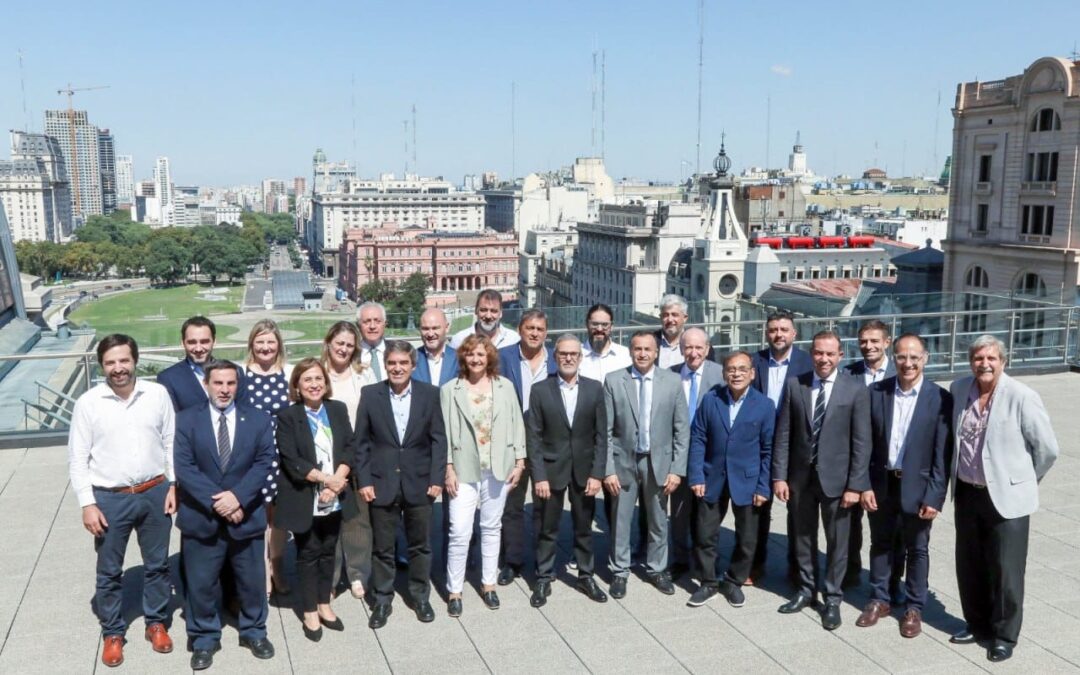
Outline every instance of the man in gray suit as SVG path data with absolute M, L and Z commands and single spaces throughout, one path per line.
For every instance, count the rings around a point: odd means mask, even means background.
M 684 330 L 680 338 L 683 363 L 671 366 L 670 370 L 680 376 L 683 395 L 688 405 L 688 417 L 692 425 L 696 410 L 708 391 L 715 386 L 724 384 L 723 369 L 718 363 L 707 358 L 710 348 L 707 335 L 702 329 L 697 327 Z M 677 579 L 688 570 L 691 559 L 693 513 L 696 503 L 687 482 L 683 480 L 671 496 L 670 503 L 671 520 L 670 524 L 673 542 L 673 563 L 670 571 L 672 579 Z
M 630 349 L 633 362 L 630 368 L 613 372 L 604 380 L 604 395 L 607 418 L 607 456 L 604 486 L 608 494 L 616 498 L 616 518 L 610 555 L 610 563 L 614 577 L 610 590 L 611 596 L 617 599 L 625 597 L 627 580 L 631 563 L 630 538 L 638 493 L 642 494 L 648 520 L 647 577 L 664 594 L 674 594 L 674 586 L 667 572 L 668 527 L 666 509 L 667 497 L 676 490 L 685 474 L 689 439 L 689 422 L 686 398 L 681 393 L 679 375 L 656 367 L 658 343 L 650 331 L 638 331 L 632 336 Z
M 1058 444 L 1039 394 L 1005 374 L 1006 356 L 1005 345 L 993 335 L 982 335 L 969 346 L 969 361 L 974 375 L 958 379 L 951 384 L 955 448 L 950 477 L 955 508 L 957 580 L 962 609 L 967 626 L 949 640 L 957 645 L 991 639 L 986 658 L 994 663 L 1010 658 L 1017 642 L 1022 622 L 1024 580 L 1029 534 L 1029 515 L 1038 509 L 1038 483 L 1045 476 L 1059 454 Z
M 822 331 L 814 336 L 811 354 L 814 368 L 812 372 L 789 379 L 774 441 L 772 472 L 774 494 L 793 511 L 795 550 L 799 576 L 796 594 L 778 610 L 785 614 L 796 613 L 815 602 L 816 537 L 820 510 L 826 540 L 827 564 L 824 579 L 825 610 L 822 615 L 822 626 L 831 631 L 841 625 L 839 607 L 848 554 L 849 510 L 870 487 L 868 469 L 871 452 L 870 394 L 861 380 L 837 372 L 841 347 L 839 335 L 831 331 Z

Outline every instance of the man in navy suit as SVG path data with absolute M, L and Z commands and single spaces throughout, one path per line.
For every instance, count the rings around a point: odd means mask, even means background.
M 512 381 L 527 424 L 530 395 L 533 386 L 557 374 L 557 363 L 551 348 L 546 346 L 547 330 L 546 314 L 541 310 L 533 308 L 522 313 L 518 326 L 519 342 L 499 349 L 500 374 Z M 497 580 L 500 585 L 508 585 L 521 574 L 525 556 L 527 535 L 524 508 L 525 500 L 529 490 L 529 469 L 507 497 L 503 513 L 501 542 L 503 565 Z M 539 511 L 534 516 L 534 532 L 539 529 Z
M 771 399 L 778 415 L 787 392 L 787 378 L 800 376 L 813 371 L 813 361 L 808 353 L 793 344 L 797 336 L 793 313 L 779 309 L 768 316 L 766 322 L 766 337 L 769 347 L 753 354 L 753 366 L 756 373 L 751 386 Z M 758 533 L 755 552 L 748 584 L 764 576 L 765 570 L 773 500 L 769 499 L 761 508 L 758 521 Z M 793 532 L 793 514 L 789 508 L 787 520 L 788 542 L 788 577 L 793 578 L 797 566 L 795 560 Z
M 457 352 L 447 344 L 448 339 L 449 323 L 443 310 L 438 308 L 430 308 L 421 313 L 419 330 L 423 344 L 417 351 L 417 364 L 413 377 L 414 381 L 432 384 L 439 387 L 458 376 Z
M 755 375 L 750 354 L 740 350 L 729 355 L 724 360 L 725 386 L 714 387 L 703 399 L 692 423 L 687 475 L 691 491 L 698 501 L 695 517 L 695 556 L 702 583 L 687 602 L 692 608 L 703 605 L 719 592 L 733 607 L 741 607 L 745 601 L 741 587 L 749 574 L 756 543 L 758 510 L 769 500 L 772 444 L 776 419 L 774 406 L 767 396 L 750 387 Z M 722 583 L 718 583 L 716 568 L 716 548 L 721 523 L 726 513 L 729 500 L 734 514 L 736 539 L 731 561 Z
M 846 373 L 862 380 L 867 387 L 896 375 L 896 370 L 892 361 L 888 357 L 888 351 L 892 341 L 889 326 L 878 320 L 870 320 L 860 326 L 858 334 L 858 344 L 863 359 L 844 367 Z M 863 525 L 863 507 L 854 505 L 850 511 L 851 530 L 849 541 L 848 567 L 843 584 L 844 588 L 859 586 L 862 565 Z M 903 563 L 904 549 L 902 542 L 898 536 L 896 546 L 892 595 L 899 602 L 901 592 L 899 586 L 904 567 Z
M 212 357 L 212 352 L 216 338 L 216 325 L 209 319 L 202 316 L 189 317 L 182 325 L 181 330 L 182 345 L 185 352 L 185 358 L 158 374 L 157 382 L 165 387 L 171 397 L 176 412 L 206 403 L 207 395 L 204 385 L 203 367 Z
M 276 456 L 270 417 L 235 400 L 239 384 L 239 368 L 231 362 L 211 361 L 204 364 L 204 380 L 210 400 L 178 413 L 174 458 L 179 494 L 178 522 L 184 550 L 182 559 L 186 580 L 186 630 L 192 641 L 191 669 L 202 670 L 212 666 L 213 654 L 220 649 L 221 621 L 217 608 L 219 575 L 227 560 L 234 572 L 240 610 L 238 616 L 240 645 L 251 650 L 258 659 L 272 659 L 275 650 L 266 636 L 267 604 L 264 560 L 264 535 L 267 525 L 265 499 L 262 490 Z
M 932 523 L 942 509 L 945 500 L 952 450 L 950 425 L 952 406 L 951 395 L 936 384 L 924 381 L 923 372 L 927 355 L 924 341 L 917 335 L 905 334 L 896 341 L 894 353 L 898 374 L 875 384 L 870 389 L 871 406 L 872 448 L 869 469 L 871 489 L 861 493 L 861 502 L 868 514 L 871 537 L 870 559 L 871 599 L 855 624 L 861 627 L 871 626 L 891 612 L 889 578 L 904 569 L 903 558 L 897 560 L 894 555 L 896 537 L 899 532 L 906 550 L 906 609 L 900 624 L 900 635 L 911 639 L 921 633 L 921 613 L 926 601 L 928 586 L 928 544 Z

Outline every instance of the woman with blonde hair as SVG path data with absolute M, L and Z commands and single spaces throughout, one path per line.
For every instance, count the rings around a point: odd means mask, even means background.
M 450 524 L 447 568 L 448 614 L 458 618 L 462 611 L 462 594 L 469 543 L 478 503 L 480 514 L 480 532 L 482 559 L 482 599 L 489 609 L 498 609 L 500 604 L 496 591 L 502 515 L 507 495 L 522 478 L 525 468 L 526 447 L 523 417 L 512 382 L 498 374 L 499 355 L 488 338 L 473 334 L 458 347 L 459 377 L 441 387 L 441 403 L 449 449 L 445 478 Z
M 279 327 L 273 320 L 263 319 L 255 323 L 249 333 L 244 364 L 247 402 L 271 416 L 275 426 L 277 421 L 275 414 L 289 405 L 288 382 L 292 367 L 285 361 L 285 347 Z M 290 590 L 284 572 L 283 560 L 288 533 L 273 526 L 273 505 L 268 511 L 267 552 L 267 594 L 276 589 L 281 594 L 288 594 Z M 276 494 L 280 470 L 263 490 L 269 503 Z
M 328 374 L 332 393 L 331 399 L 346 404 L 351 425 L 355 428 L 362 387 L 377 383 L 372 369 L 360 363 L 360 333 L 355 323 L 350 321 L 339 321 L 331 326 L 324 338 L 321 361 Z M 335 554 L 334 586 L 337 588 L 343 561 L 351 594 L 358 600 L 365 596 L 365 584 L 371 573 L 372 533 L 368 502 L 355 495 L 358 508 L 357 516 L 343 520 Z M 351 480 L 349 489 L 355 492 L 357 487 Z

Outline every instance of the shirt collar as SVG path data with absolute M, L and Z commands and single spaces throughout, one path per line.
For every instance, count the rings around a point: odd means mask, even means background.
M 131 402 L 139 395 L 145 391 L 145 385 L 141 379 L 136 377 L 135 380 L 131 396 L 125 402 Z M 102 395 L 103 398 L 110 398 L 119 401 L 124 401 L 113 390 L 106 382 L 102 384 L 103 388 Z
M 673 342 L 669 342 L 663 332 L 662 330 L 660 333 L 660 346 L 663 348 L 669 348 L 667 349 L 677 348 L 679 344 L 679 339 L 677 339 Z
M 880 368 L 873 368 L 869 363 L 864 360 L 863 362 L 865 371 L 869 373 L 874 374 L 881 372 L 887 371 L 889 363 L 888 357 L 885 357 Z
M 654 364 L 647 373 L 643 374 L 639 372 L 637 368 L 632 365 L 630 366 L 631 370 L 631 374 L 633 378 L 646 381 L 650 381 L 652 380 L 656 370 L 656 365 Z
M 920 390 L 921 390 L 923 382 L 922 376 L 914 385 L 909 392 L 905 392 L 900 388 L 899 379 L 897 379 L 895 389 L 895 395 L 903 397 L 917 397 Z
M 374 345 L 370 345 L 368 342 L 364 341 L 363 344 L 364 349 L 369 351 L 373 351 L 379 349 L 381 349 L 385 341 L 384 339 L 380 339 L 378 343 Z
M 705 361 L 701 363 L 697 369 L 692 369 L 684 362 L 680 372 L 681 376 L 685 379 L 689 377 L 691 373 L 695 373 L 700 376 L 704 368 Z
M 813 379 L 815 386 L 822 382 L 830 384 L 834 384 L 837 378 L 838 371 L 834 369 L 832 373 L 827 377 L 822 380 L 814 371 Z
M 769 367 L 778 366 L 786 366 L 790 364 L 791 353 L 789 352 L 787 357 L 779 361 L 774 358 L 771 352 L 769 352 Z
M 411 395 L 411 379 L 405 390 L 399 395 L 395 393 L 393 389 L 388 386 L 389 395 L 393 399 L 400 400 L 398 401 L 404 400 Z
M 558 376 L 559 383 L 560 389 L 573 389 L 577 387 L 579 383 L 580 378 L 580 374 L 575 376 L 573 383 L 567 382 L 562 376 Z
M 236 409 L 235 401 L 224 410 L 219 409 L 211 403 L 210 406 L 211 410 L 219 416 L 222 416 L 227 418 L 234 413 Z

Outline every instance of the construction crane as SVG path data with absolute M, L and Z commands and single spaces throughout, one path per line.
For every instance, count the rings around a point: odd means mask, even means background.
M 70 159 L 69 168 L 72 178 L 72 187 L 74 198 L 75 215 L 82 216 L 81 195 L 77 154 L 77 139 L 75 127 L 75 118 L 72 97 L 77 92 L 106 89 L 109 85 L 74 88 L 69 82 L 67 88 L 57 90 L 57 95 L 66 94 L 68 101 L 68 115 L 70 144 L 72 157 Z

